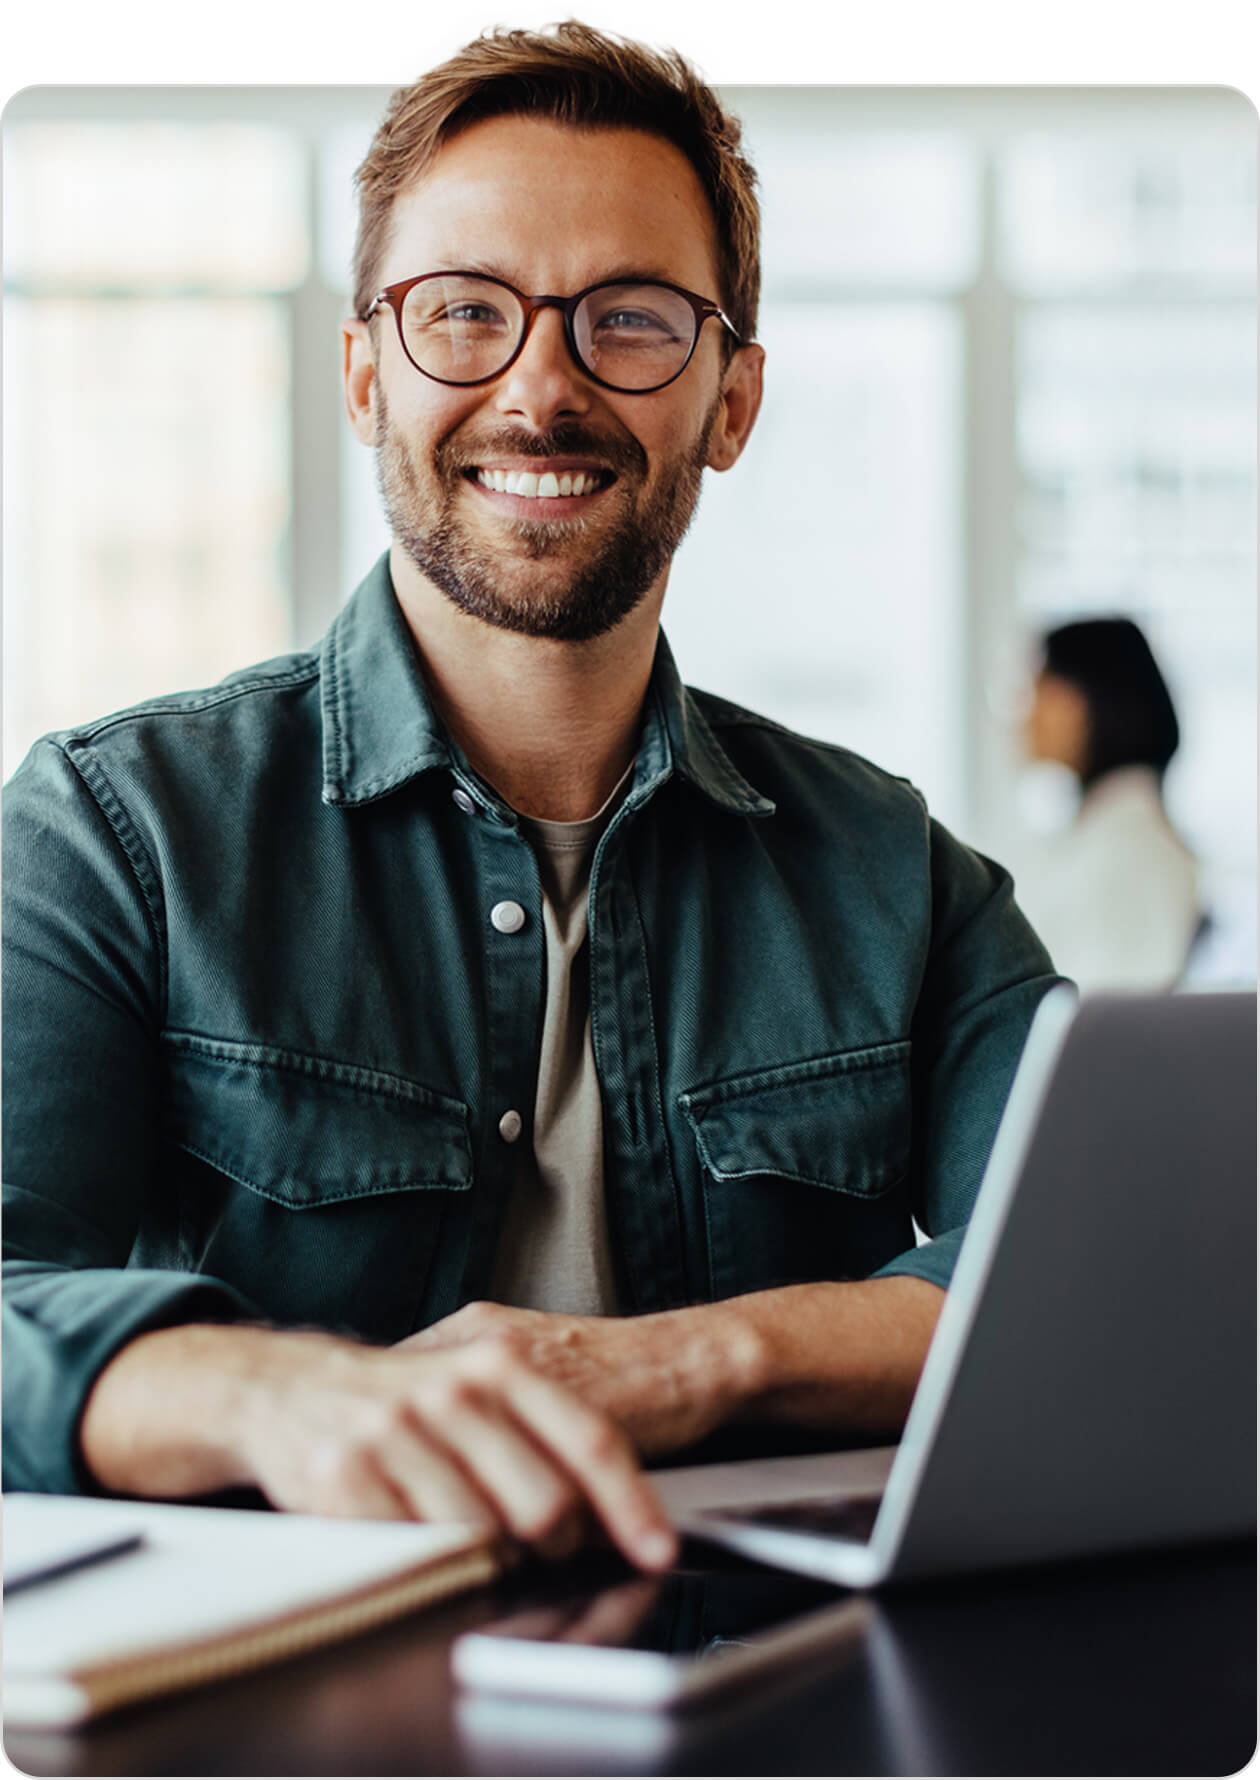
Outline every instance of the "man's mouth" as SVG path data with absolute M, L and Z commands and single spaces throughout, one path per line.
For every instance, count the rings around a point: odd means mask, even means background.
M 545 471 L 504 469 L 476 465 L 465 472 L 466 477 L 488 490 L 533 500 L 586 497 L 599 493 L 617 478 L 612 471 L 597 468 L 580 470 Z

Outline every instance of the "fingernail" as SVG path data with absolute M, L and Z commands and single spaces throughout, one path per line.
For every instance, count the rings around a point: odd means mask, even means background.
M 656 1569 L 666 1568 L 673 1563 L 677 1555 L 677 1542 L 674 1535 L 664 1530 L 654 1529 L 642 1534 L 635 1542 L 635 1549 L 640 1562 L 646 1567 Z

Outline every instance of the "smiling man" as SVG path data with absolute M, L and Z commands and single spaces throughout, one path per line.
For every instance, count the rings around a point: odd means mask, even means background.
M 569 1550 L 592 1514 L 636 1562 L 668 1563 L 673 1541 L 638 1463 L 738 1422 L 891 1433 L 905 1416 L 1032 1011 L 1055 977 L 1000 871 L 933 823 L 913 789 L 860 759 L 681 686 L 659 626 L 667 579 L 705 478 L 739 460 L 762 399 L 757 208 L 737 125 L 685 63 L 574 25 L 487 36 L 397 95 L 362 166 L 354 316 L 343 329 L 349 424 L 375 455 L 393 541 L 319 648 L 41 742 L 13 780 L 7 803 L 5 1473 L 10 1487 L 182 1495 L 253 1483 L 282 1507 L 337 1513 L 472 1517 L 555 1552 Z

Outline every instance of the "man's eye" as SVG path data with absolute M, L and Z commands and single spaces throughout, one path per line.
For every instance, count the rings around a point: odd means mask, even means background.
M 664 339 L 674 339 L 674 330 L 658 315 L 643 309 L 622 308 L 610 311 L 597 320 L 595 333 L 649 333 Z
M 491 303 L 472 299 L 444 304 L 435 304 L 423 311 L 412 311 L 411 321 L 418 331 L 438 333 L 457 331 L 467 333 L 489 334 L 503 331 L 507 325 L 504 315 Z
M 503 316 L 489 304 L 476 302 L 467 302 L 450 306 L 444 313 L 444 318 L 449 320 L 467 325 L 503 325 Z

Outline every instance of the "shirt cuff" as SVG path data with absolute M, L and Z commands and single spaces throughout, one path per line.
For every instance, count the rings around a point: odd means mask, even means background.
M 966 1229 L 961 1227 L 946 1232 L 896 1257 L 878 1270 L 871 1278 L 905 1275 L 922 1278 L 943 1289 L 948 1289 Z
M 81 1453 L 79 1430 L 90 1392 L 99 1374 L 123 1347 L 141 1334 L 160 1328 L 198 1322 L 260 1321 L 258 1311 L 230 1287 L 212 1278 L 141 1270 L 41 1271 L 7 1281 L 4 1323 L 4 1488 L 68 1494 L 106 1494 L 87 1468 Z

